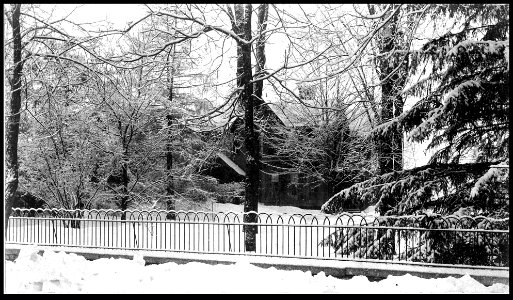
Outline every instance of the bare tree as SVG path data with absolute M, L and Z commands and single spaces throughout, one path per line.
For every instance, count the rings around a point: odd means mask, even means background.
M 22 113 L 27 112 L 33 117 L 28 106 L 31 90 L 30 88 L 37 78 L 30 78 L 26 76 L 25 67 L 31 72 L 36 69 L 36 73 L 43 74 L 49 61 L 68 62 L 91 74 L 91 76 L 99 76 L 84 61 L 78 58 L 77 54 L 95 57 L 96 53 L 90 50 L 100 36 L 109 36 L 109 31 L 101 32 L 98 37 L 91 37 L 80 23 L 76 23 L 68 19 L 70 14 L 64 16 L 59 19 L 55 19 L 52 14 L 47 12 L 44 5 L 18 5 L 11 5 L 11 10 L 4 10 L 8 24 L 12 30 L 12 36 L 8 33 L 5 45 L 7 49 L 12 48 L 12 58 L 6 51 L 7 75 L 11 90 L 11 94 L 8 112 L 6 116 L 6 176 L 5 230 L 7 230 L 8 220 L 18 187 L 19 179 L 19 163 L 18 156 L 19 148 L 20 118 Z M 68 34 L 60 25 L 65 21 L 81 33 L 77 36 Z M 25 108 L 21 108 L 25 101 Z

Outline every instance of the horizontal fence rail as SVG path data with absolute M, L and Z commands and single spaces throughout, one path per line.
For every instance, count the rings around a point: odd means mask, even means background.
M 16 244 L 35 244 L 49 246 L 89 247 L 93 248 L 154 250 L 209 253 L 224 253 L 292 257 L 305 257 L 325 259 L 348 259 L 471 265 L 482 266 L 509 267 L 509 219 L 492 219 L 481 217 L 442 216 L 438 215 L 392 216 L 381 217 L 345 213 L 335 216 L 304 214 L 281 214 L 255 213 L 176 211 L 152 210 L 77 210 L 55 209 L 29 209 L 13 208 L 9 223 L 6 242 Z M 256 251 L 244 251 L 244 231 L 246 226 L 257 226 Z M 244 214 L 255 214 L 257 223 L 244 223 Z

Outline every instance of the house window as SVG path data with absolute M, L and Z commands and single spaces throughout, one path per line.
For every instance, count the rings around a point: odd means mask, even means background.
M 274 183 L 278 183 L 279 181 L 279 175 L 277 174 L 271 174 L 271 182 Z

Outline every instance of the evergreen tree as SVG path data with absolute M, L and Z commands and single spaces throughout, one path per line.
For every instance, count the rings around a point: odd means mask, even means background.
M 429 141 L 428 148 L 435 152 L 427 165 L 408 170 L 390 172 L 356 184 L 338 193 L 324 204 L 322 210 L 328 213 L 337 213 L 344 202 L 358 200 L 370 205 L 375 203 L 382 214 L 410 214 L 432 208 L 436 213 L 451 214 L 465 207 L 471 207 L 477 213 L 492 216 L 507 215 L 509 203 L 508 183 L 509 179 L 509 89 L 509 5 L 483 4 L 455 5 L 457 4 L 432 6 L 427 14 L 436 22 L 447 22 L 448 18 L 463 21 L 460 27 L 428 42 L 418 51 L 409 51 L 410 68 L 409 73 L 410 79 L 420 67 L 432 66 L 428 76 L 402 91 L 403 97 L 419 97 L 420 99 L 413 107 L 375 129 L 372 135 L 379 137 L 395 130 L 404 130 L 413 142 Z M 389 207 L 383 207 L 383 203 L 393 204 Z

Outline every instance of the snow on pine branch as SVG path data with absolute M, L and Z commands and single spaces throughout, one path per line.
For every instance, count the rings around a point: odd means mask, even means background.
M 470 47 L 478 47 L 486 54 L 499 54 L 502 49 L 509 48 L 509 39 L 502 41 L 483 41 L 469 40 L 465 40 L 459 43 L 454 46 L 447 52 L 446 57 L 450 58 L 453 56 L 457 56 L 460 48 L 467 49 Z M 506 59 L 510 59 L 507 56 Z
M 506 181 L 509 174 L 509 167 L 507 168 L 501 167 L 501 165 L 508 165 L 509 159 L 499 165 L 491 165 L 488 171 L 482 176 L 477 180 L 472 189 L 470 194 L 470 198 L 474 198 L 478 196 L 480 192 L 487 188 L 489 184 L 493 180 L 502 181 Z
M 405 112 L 397 117 L 393 118 L 388 121 L 381 124 L 375 127 L 371 132 L 371 134 L 376 135 L 384 135 L 391 130 L 397 127 L 401 126 L 401 124 L 405 115 Z
M 485 162 L 481 163 L 457 164 L 443 164 L 435 163 L 411 169 L 393 172 L 374 177 L 356 184 L 339 192 L 330 198 L 320 209 L 325 213 L 337 213 L 343 207 L 345 202 L 352 202 L 356 201 L 366 205 L 377 205 L 385 198 L 395 199 L 397 205 L 396 209 L 402 212 L 410 211 L 424 202 L 433 200 L 432 197 L 441 189 L 445 186 L 455 185 L 461 185 L 459 191 L 466 190 L 465 183 L 460 182 L 464 176 L 468 178 L 462 181 L 472 180 L 476 180 L 492 165 L 496 164 L 496 162 Z M 466 194 L 471 191 L 467 190 Z M 440 204 L 443 205 L 451 203 Z
M 421 140 L 427 136 L 432 132 L 432 130 L 437 123 L 439 124 L 443 122 L 443 118 L 451 116 L 451 110 L 457 107 L 456 102 L 460 99 L 467 100 L 467 97 L 464 96 L 464 93 L 469 90 L 475 88 L 479 89 L 483 86 L 480 80 L 467 80 L 457 86 L 446 94 L 443 99 L 443 106 L 432 109 L 428 114 L 426 119 L 424 120 L 410 132 L 409 138 L 413 140 Z
M 450 105 L 450 100 L 455 99 L 459 99 L 463 92 L 468 89 L 473 88 L 481 88 L 482 86 L 481 81 L 479 80 L 467 80 L 448 92 L 445 96 L 443 101 L 445 109 L 444 108 L 445 111 L 448 106 L 449 103 Z
M 452 100 L 462 99 L 466 99 L 466 97 L 462 97 L 464 92 L 470 89 L 476 88 L 479 89 L 483 86 L 481 80 L 467 80 L 457 86 L 453 89 L 447 92 L 443 100 L 443 108 L 436 108 L 429 112 L 427 118 L 414 128 L 409 137 L 416 140 L 420 140 L 427 135 L 434 124 L 450 110 L 449 108 L 454 107 Z M 390 120 L 379 125 L 373 130 L 372 134 L 385 134 L 389 131 L 402 125 L 405 118 L 419 105 L 415 105 L 412 109 L 404 112 L 400 115 Z M 473 41 L 463 41 L 451 49 L 454 55 L 459 47 L 469 45 L 473 43 L 484 43 L 489 45 L 486 52 L 490 53 L 499 51 L 501 45 L 509 45 L 509 40 L 496 42 L 492 41 L 481 42 Z M 440 74 L 436 74 L 438 75 L 433 77 L 432 76 L 420 81 L 411 87 L 402 91 L 402 94 L 408 94 L 416 90 L 420 87 L 425 87 L 424 84 L 433 84 L 435 80 L 440 80 Z M 443 74 L 447 75 L 447 70 Z M 417 103 L 423 102 L 422 100 Z M 509 50 L 507 54 L 509 56 Z
M 438 107 L 431 110 L 427 113 L 427 117 L 423 120 L 417 125 L 410 124 L 410 125 L 404 123 L 410 123 L 406 120 L 412 119 L 412 115 L 417 115 L 416 110 L 423 110 L 424 102 L 425 101 L 421 100 L 409 110 L 402 113 L 398 116 L 392 119 L 377 126 L 372 130 L 371 135 L 385 135 L 391 130 L 402 127 L 408 132 L 408 127 L 413 126 L 413 128 L 409 134 L 409 139 L 418 141 L 428 136 L 432 132 L 432 128 L 444 115 L 444 111 L 443 107 Z
M 464 91 L 473 88 L 481 88 L 481 80 L 467 80 L 448 92 L 445 96 L 443 102 L 443 106 L 435 108 L 428 112 L 427 117 L 411 131 L 410 136 L 411 139 L 420 140 L 425 137 L 430 133 L 433 126 L 438 122 L 442 121 L 441 118 L 447 115 L 451 107 L 454 107 L 453 102 L 451 101 L 463 98 L 465 99 L 465 97 L 461 97 Z M 420 109 L 424 100 L 421 100 L 409 110 L 402 113 L 398 116 L 390 120 L 379 125 L 373 130 L 373 134 L 385 134 L 389 131 L 402 125 L 406 118 L 416 109 Z
M 420 140 L 424 137 L 430 135 L 428 134 L 432 132 L 432 128 L 442 115 L 444 110 L 443 107 L 439 107 L 429 111 L 427 119 L 426 119 L 412 130 L 409 135 L 409 139 L 414 140 Z

